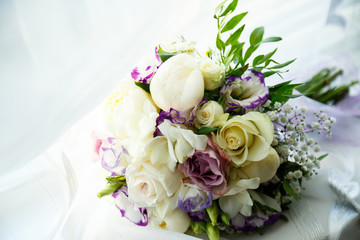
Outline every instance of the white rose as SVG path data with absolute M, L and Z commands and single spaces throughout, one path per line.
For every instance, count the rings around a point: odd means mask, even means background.
M 153 78 L 150 84 L 150 91 L 153 99 L 156 105 L 163 110 L 167 111 L 171 108 L 181 111 L 182 110 L 188 110 L 193 108 L 202 100 L 204 93 L 204 81 L 201 73 L 199 69 L 197 60 L 193 57 L 187 54 L 179 54 L 172 57 L 162 64 Z
M 129 199 L 140 207 L 154 207 L 158 204 L 176 194 L 179 190 L 181 186 L 182 182 L 182 174 L 178 171 L 171 172 L 167 166 L 162 164 L 160 165 L 152 165 L 149 160 L 141 159 L 131 164 L 127 167 L 125 175 L 128 188 Z
M 217 143 L 231 159 L 236 166 L 246 165 L 253 161 L 259 161 L 265 158 L 269 154 L 270 148 L 270 144 L 272 143 L 274 134 L 274 128 L 272 123 L 268 116 L 265 114 L 257 112 L 250 112 L 241 116 L 236 116 L 227 121 L 217 132 L 214 139 Z
M 272 148 L 271 149 L 269 153 L 263 160 L 255 162 L 252 162 L 244 167 L 241 168 L 242 172 L 249 178 L 259 177 L 260 179 L 260 183 L 263 183 L 268 181 L 272 179 L 276 173 L 277 170 L 280 164 L 279 156 L 277 152 Z
M 195 114 L 195 125 L 198 129 L 204 126 L 207 127 L 219 127 L 224 123 L 226 122 L 229 116 L 229 114 L 228 113 L 224 114 L 224 111 L 221 105 L 215 101 L 208 101 L 208 102 L 204 104 L 200 107 L 197 110 Z
M 118 138 L 123 139 L 129 138 L 129 151 L 132 156 L 146 141 L 152 138 L 156 123 L 156 119 L 158 116 L 158 110 L 152 100 L 150 95 L 132 82 L 131 82 L 115 90 L 105 103 L 105 120 L 107 128 L 112 134 Z
M 216 63 L 211 59 L 207 57 L 203 57 L 199 62 L 199 67 L 202 74 L 204 78 L 205 84 L 205 89 L 208 90 L 213 90 L 221 86 L 225 78 L 225 67 L 223 64 L 219 65 Z

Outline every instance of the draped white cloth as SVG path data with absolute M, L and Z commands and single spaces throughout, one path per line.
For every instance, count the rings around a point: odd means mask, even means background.
M 142 229 L 128 224 L 121 219 L 116 209 L 104 200 L 97 199 L 96 193 L 105 183 L 98 179 L 99 167 L 91 162 L 91 130 L 100 128 L 101 109 L 97 107 L 110 91 L 143 58 L 153 53 L 153 47 L 163 39 L 178 34 L 197 42 L 199 47 L 215 46 L 216 23 L 212 17 L 214 8 L 220 2 L 213 0 L 154 0 L 150 1 L 96 0 L 9 0 L 0 2 L 0 110 L 1 114 L 0 135 L 0 235 L 2 239 L 116 239 L 138 239 L 143 238 L 192 239 L 183 235 L 156 230 Z M 281 36 L 284 41 L 263 46 L 260 51 L 267 52 L 278 46 L 276 59 L 280 62 L 298 58 L 289 68 L 292 73 L 284 76 L 289 79 L 297 77 L 299 81 L 305 80 L 320 62 L 337 62 L 345 58 L 348 76 L 359 79 L 360 55 L 360 2 L 355 0 L 288 1 L 284 0 L 239 0 L 238 10 L 249 12 L 244 20 L 246 24 L 244 36 L 248 36 L 251 30 L 258 26 L 265 26 L 265 36 Z M 325 234 L 329 232 L 327 220 L 334 197 L 326 185 L 327 167 L 333 167 L 334 159 L 346 157 L 355 158 L 359 153 L 359 141 L 355 136 L 348 136 L 355 147 L 344 144 L 325 143 L 335 154 L 327 161 L 319 177 L 313 180 L 304 194 L 305 203 L 310 206 L 316 219 L 322 224 Z M 294 239 L 301 239 L 301 234 L 293 220 L 286 224 L 280 224 L 270 229 L 266 239 L 276 239 L 287 234 L 295 235 Z M 344 166 L 359 170 L 359 159 Z M 353 124 L 360 123 L 354 118 Z

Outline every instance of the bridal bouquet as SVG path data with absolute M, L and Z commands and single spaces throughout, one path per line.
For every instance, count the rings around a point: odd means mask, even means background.
M 97 136 L 95 143 L 95 156 L 109 173 L 106 188 L 98 196 L 111 195 L 122 217 L 140 226 L 150 226 L 180 232 L 206 233 L 210 239 L 218 239 L 221 232 L 240 232 L 259 231 L 266 225 L 275 223 L 279 218 L 285 218 L 283 212 L 288 209 L 293 200 L 299 201 L 303 179 L 308 180 L 317 171 L 321 160 L 327 155 L 317 156 L 320 146 L 307 133 L 326 132 L 329 137 L 334 119 L 321 112 L 315 113 L 316 121 L 308 123 L 305 118 L 306 108 L 285 103 L 291 98 L 298 97 L 291 92 L 300 84 L 293 84 L 289 81 L 270 87 L 264 79 L 272 75 L 281 77 L 282 69 L 294 61 L 279 63 L 273 59 L 276 49 L 270 53 L 252 56 L 261 44 L 280 41 L 279 37 L 264 38 L 264 27 L 257 28 L 251 33 L 249 43 L 241 42 L 240 37 L 245 25 L 238 26 L 247 13 L 233 14 L 238 0 L 234 0 L 226 5 L 226 0 L 216 8 L 214 17 L 217 21 L 218 31 L 215 48 L 202 55 L 195 47 L 195 43 L 180 37 L 156 46 L 153 61 L 143 67 L 135 67 L 126 83 L 115 89 L 105 104 L 105 122 L 109 133 Z

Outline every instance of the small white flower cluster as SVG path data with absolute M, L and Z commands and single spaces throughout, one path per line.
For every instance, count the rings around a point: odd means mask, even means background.
M 314 113 L 318 120 L 310 124 L 305 123 L 307 109 L 303 107 L 292 106 L 288 104 L 283 104 L 276 102 L 274 105 L 269 107 L 270 111 L 266 112 L 274 125 L 274 139 L 272 145 L 279 154 L 281 163 L 290 162 L 296 163 L 297 169 L 293 171 L 289 170 L 285 177 L 292 186 L 294 192 L 298 194 L 301 190 L 301 184 L 302 178 L 309 180 L 313 174 L 316 174 L 320 166 L 320 160 L 314 155 L 320 151 L 320 147 L 316 141 L 308 136 L 309 133 L 318 132 L 326 132 L 327 136 L 331 138 L 331 128 L 332 124 L 336 123 L 336 119 L 332 117 L 329 118 L 326 114 L 321 111 L 318 113 Z
M 195 52 L 195 48 L 196 42 L 187 40 L 184 37 L 180 36 L 178 37 L 173 37 L 167 40 L 160 44 L 161 49 L 166 52 L 175 53 L 191 53 Z

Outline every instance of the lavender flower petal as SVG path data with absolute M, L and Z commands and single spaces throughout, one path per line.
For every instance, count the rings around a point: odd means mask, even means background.
M 131 75 L 134 81 L 142 83 L 150 84 L 152 78 L 162 63 L 162 62 L 157 52 L 158 48 L 156 46 L 155 51 L 155 63 L 147 65 L 144 66 L 146 67 L 136 67 L 132 70 Z
M 135 204 L 128 200 L 127 186 L 125 185 L 112 195 L 115 199 L 115 203 L 121 214 L 123 218 L 124 217 L 137 225 L 142 226 L 146 226 L 148 223 L 148 216 L 146 208 L 140 208 L 135 205 Z
M 164 111 L 160 112 L 160 113 L 156 120 L 156 129 L 153 135 L 154 137 L 161 136 L 162 136 L 162 134 L 160 130 L 158 128 L 159 125 L 164 122 L 165 118 L 166 119 L 170 120 L 171 123 L 176 124 L 182 124 L 186 123 L 186 118 L 183 116 L 182 116 L 181 112 L 175 109 L 171 108 L 166 112 Z
M 178 201 L 178 208 L 187 212 L 195 212 L 206 209 L 207 208 L 211 206 L 212 202 L 212 193 L 208 192 L 198 189 L 196 186 L 188 185 L 181 189 L 181 190 L 179 194 Z
M 127 151 L 121 144 L 117 139 L 109 137 L 104 142 L 103 140 L 100 149 L 101 163 L 104 169 L 105 169 L 113 173 L 117 173 L 117 174 L 121 175 L 125 174 L 125 168 L 123 165 L 122 161 L 124 161 L 124 155 L 128 155 Z
M 205 221 L 206 219 L 206 217 L 205 210 L 201 210 L 201 211 L 192 212 L 188 212 L 188 216 L 194 221 L 198 222 L 201 221 Z
M 252 70 L 248 70 L 243 76 L 229 76 L 225 83 L 220 90 L 220 95 L 225 95 L 226 99 L 226 105 L 225 112 L 239 111 L 243 109 L 242 113 L 245 113 L 247 109 L 253 109 L 264 104 L 268 100 L 269 96 L 269 89 L 265 86 L 264 77 L 262 73 L 257 71 Z

